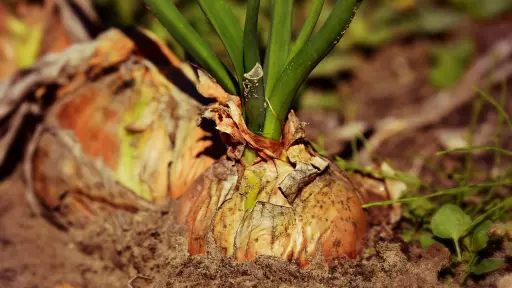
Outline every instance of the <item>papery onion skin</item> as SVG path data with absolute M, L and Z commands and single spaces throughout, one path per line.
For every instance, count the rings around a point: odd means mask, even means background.
M 100 35 L 96 40 L 71 47 L 60 55 L 54 55 L 37 64 L 31 73 L 30 77 L 43 77 L 44 81 L 32 83 L 30 89 L 41 91 L 39 96 L 47 106 L 43 119 L 26 155 L 26 177 L 29 183 L 29 192 L 35 194 L 43 205 L 45 210 L 65 226 L 86 222 L 88 217 L 104 210 L 113 211 L 120 209 L 135 211 L 142 209 L 151 209 L 181 195 L 195 179 L 215 161 L 205 150 L 212 145 L 211 134 L 197 125 L 202 105 L 180 85 L 188 85 L 193 88 L 197 79 L 186 63 L 182 63 L 161 43 L 152 35 L 145 31 L 138 31 L 139 35 L 134 40 L 119 30 L 111 29 Z M 25 87 L 17 88 L 18 82 L 13 81 L 12 91 L 30 91 Z M 39 70 L 55 73 L 54 78 L 50 78 Z M 159 60 L 159 68 L 153 64 L 152 55 Z M 177 79 L 182 83 L 173 83 Z
M 319 250 L 327 264 L 331 265 L 335 259 L 342 257 L 356 258 L 362 247 L 367 229 L 366 213 L 361 207 L 362 203 L 356 188 L 345 175 L 334 167 L 330 167 L 310 183 L 304 187 L 295 201 L 291 204 L 278 189 L 279 182 L 294 169 L 290 164 L 280 160 L 265 161 L 242 169 L 233 161 L 224 160 L 214 163 L 207 172 L 197 180 L 185 194 L 180 203 L 179 222 L 187 225 L 189 233 L 189 253 L 194 254 L 205 253 L 207 237 L 211 233 L 216 244 L 227 256 L 232 256 L 238 261 L 254 260 L 258 255 L 275 256 L 298 262 L 303 267 L 307 266 Z M 251 189 L 257 189 L 258 193 L 256 201 L 250 209 L 245 206 Z M 251 173 L 259 175 L 260 182 L 256 185 L 249 183 Z M 276 174 L 280 169 L 281 175 Z

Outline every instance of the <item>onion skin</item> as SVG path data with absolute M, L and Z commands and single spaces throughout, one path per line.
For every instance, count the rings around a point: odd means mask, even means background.
M 95 41 L 72 47 L 57 58 L 52 58 L 41 64 L 43 68 L 52 71 L 54 64 L 57 75 L 54 86 L 44 85 L 32 87 L 43 92 L 40 97 L 50 102 L 40 127 L 40 132 L 33 140 L 25 161 L 30 168 L 26 170 L 26 177 L 30 183 L 31 193 L 35 194 L 49 214 L 64 226 L 83 225 L 89 217 L 103 210 L 110 211 L 121 209 L 132 211 L 151 209 L 181 195 L 196 178 L 214 162 L 214 158 L 202 152 L 213 144 L 210 133 L 197 126 L 202 105 L 164 73 L 173 70 L 181 82 L 190 80 L 189 86 L 194 87 L 196 79 L 190 67 L 178 59 L 150 34 L 141 30 L 136 42 L 120 31 L 112 29 L 99 36 Z M 148 55 L 156 55 L 162 70 L 153 65 Z M 148 46 L 158 50 L 148 51 Z M 85 52 L 77 55 L 76 50 Z M 151 45 L 143 41 L 152 41 Z
M 206 252 L 206 243 L 208 235 L 212 235 L 217 246 L 228 256 L 232 256 L 238 261 L 252 260 L 261 255 L 275 256 L 292 261 L 297 261 L 301 267 L 307 266 L 319 250 L 328 266 L 332 264 L 336 258 L 344 257 L 355 258 L 361 250 L 367 229 L 367 219 L 357 189 L 342 171 L 330 166 L 300 191 L 300 195 L 290 204 L 279 188 L 279 183 L 295 169 L 289 163 L 279 160 L 263 161 L 245 168 L 239 163 L 224 159 L 213 164 L 189 189 L 180 200 L 179 222 L 187 226 L 189 234 L 189 254 L 201 254 Z M 246 204 L 253 190 L 258 191 L 255 201 L 249 209 Z M 256 174 L 260 183 L 249 182 Z
M 322 257 L 327 265 L 332 265 L 336 259 L 344 257 L 355 258 L 362 249 L 367 230 L 367 218 L 358 189 L 343 171 L 319 155 L 304 138 L 304 125 L 298 121 L 292 111 L 288 117 L 282 141 L 267 139 L 248 131 L 241 116 L 239 99 L 225 94 L 218 86 L 206 77 L 200 78 L 198 89 L 205 91 L 218 100 L 204 111 L 203 117 L 215 120 L 218 129 L 225 137 L 228 148 L 227 156 L 213 164 L 184 194 L 179 200 L 178 222 L 186 225 L 189 235 L 188 249 L 190 254 L 206 253 L 208 238 L 213 238 L 215 245 L 227 256 L 233 257 L 237 261 L 252 260 L 261 255 L 275 256 L 299 263 L 304 268 L 316 257 Z M 252 164 L 243 164 L 241 160 L 242 152 L 248 146 L 259 154 L 258 160 Z

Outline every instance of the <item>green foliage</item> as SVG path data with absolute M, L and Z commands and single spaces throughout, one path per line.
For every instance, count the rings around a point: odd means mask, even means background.
M 258 25 L 260 6 L 260 0 L 249 0 L 247 5 L 245 23 L 244 27 L 243 46 L 244 72 L 247 73 L 252 70 L 257 63 L 261 63 L 259 52 L 258 33 Z
M 459 239 L 463 236 L 465 232 L 470 226 L 472 222 L 470 216 L 466 215 L 459 206 L 452 204 L 445 204 L 436 212 L 432 218 L 431 225 L 433 233 L 440 238 L 451 239 L 454 241 L 457 253 L 459 260 L 461 260 L 461 254 L 459 246 Z
M 310 12 L 291 50 L 287 63 L 302 49 L 309 40 L 317 23 L 321 13 L 323 7 L 326 0 L 314 0 L 312 5 L 310 9 Z
M 483 98 L 493 106 L 499 114 L 501 119 L 505 121 L 508 125 L 509 129 L 512 129 L 512 121 L 505 110 L 504 107 L 493 98 L 485 92 L 479 89 L 476 89 L 480 96 Z
M 187 21 L 183 15 L 179 11 L 172 1 L 162 0 L 145 0 L 148 6 L 167 29 L 170 33 L 196 60 L 201 65 L 210 72 L 229 93 L 236 94 L 238 85 L 236 81 L 230 72 L 218 58 L 208 45 Z
M 263 136 L 278 140 L 281 136 L 281 126 L 287 115 L 294 97 L 303 83 L 318 64 L 339 41 L 347 28 L 362 0 L 337 0 L 329 16 L 318 32 L 312 38 L 313 29 L 319 17 L 324 1 L 315 1 L 311 15 L 307 20 L 293 51 L 296 55 L 290 57 L 294 0 L 273 1 L 271 7 L 270 33 L 264 67 L 264 95 L 268 103 L 265 113 L 258 112 L 262 105 L 261 89 L 260 76 L 255 79 L 247 79 L 245 72 L 253 71 L 255 75 L 260 75 L 256 66 L 250 67 L 257 59 L 256 35 L 259 1 L 248 2 L 252 10 L 247 14 L 246 33 L 238 26 L 237 20 L 228 3 L 223 0 L 216 1 L 196 0 L 220 37 L 230 57 L 236 73 L 238 82 L 225 68 L 207 44 L 187 21 L 172 1 L 162 0 L 145 0 L 155 15 L 169 31 L 172 36 L 207 70 L 212 74 L 229 93 L 244 96 L 244 102 L 251 104 L 243 107 L 244 116 L 249 115 L 249 127 L 256 133 L 260 133 L 260 114 L 264 114 Z M 247 94 L 245 87 L 245 80 L 247 80 Z M 246 113 L 249 108 L 251 113 Z
M 504 264 L 504 260 L 500 259 L 483 259 L 481 262 L 475 265 L 471 268 L 470 272 L 476 275 L 481 275 L 501 268 Z
M 260 0 L 249 0 L 247 5 L 245 22 L 243 34 L 243 50 L 244 72 L 244 85 L 242 101 L 244 109 L 246 124 L 250 130 L 258 134 L 262 133 L 265 116 L 265 89 L 263 76 L 263 71 L 261 65 L 258 37 L 258 27 L 260 7 Z
M 291 33 L 293 9 L 293 0 L 281 0 L 279 1 L 273 1 L 272 14 L 271 31 L 269 35 L 268 46 L 265 61 L 265 70 L 264 74 L 265 84 L 265 94 L 268 99 L 279 76 L 283 70 L 287 60 L 290 51 L 291 39 Z
M 238 21 L 227 2 L 223 0 L 217 0 L 213 1 L 207 0 L 197 0 L 202 10 L 218 34 L 230 56 L 231 60 L 236 72 L 237 78 L 239 83 L 242 83 L 244 71 L 243 52 L 243 31 Z M 239 91 L 242 91 L 241 86 Z
M 449 87 L 454 83 L 462 76 L 466 69 L 466 68 L 470 61 L 474 52 L 473 43 L 470 39 L 465 39 L 460 41 L 440 47 L 434 49 L 431 54 L 434 64 L 430 69 L 428 76 L 430 83 L 439 88 L 445 88 Z
M 488 19 L 496 16 L 512 9 L 512 1 L 508 0 L 489 0 L 485 1 L 479 0 L 449 0 L 454 4 L 468 13 L 472 16 L 478 19 Z
M 489 240 L 489 236 L 488 233 L 490 228 L 492 224 L 492 221 L 488 220 L 478 225 L 474 230 L 471 237 L 471 250 L 475 252 L 479 251 L 483 249 L 487 246 Z
M 422 232 L 419 237 L 419 241 L 423 249 L 427 249 L 431 246 L 437 243 L 438 243 L 434 238 L 432 234 L 427 232 Z
M 280 139 L 282 122 L 286 117 L 293 99 L 301 86 L 320 61 L 331 51 L 341 39 L 362 0 L 338 0 L 326 21 L 319 30 L 286 66 L 276 82 L 270 94 L 266 94 L 269 104 L 267 110 L 263 135 L 273 139 Z
M 438 156 L 444 155 L 449 153 L 458 152 L 462 152 L 481 151 L 493 151 L 497 153 L 498 154 L 502 154 L 506 156 L 512 157 L 512 151 L 497 147 L 487 146 L 467 146 L 469 147 L 465 147 L 455 148 L 438 152 L 435 154 Z

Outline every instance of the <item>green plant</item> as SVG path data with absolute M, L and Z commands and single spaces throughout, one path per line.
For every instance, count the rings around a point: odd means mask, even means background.
M 406 241 L 418 241 L 423 248 L 427 248 L 436 243 L 443 244 L 449 247 L 455 247 L 455 255 L 451 268 L 464 263 L 466 275 L 463 280 L 463 285 L 472 276 L 483 275 L 503 267 L 505 261 L 501 259 L 489 258 L 497 248 L 507 250 L 511 241 L 505 236 L 509 228 L 505 228 L 510 221 L 510 214 L 506 212 L 512 207 L 512 196 L 497 197 L 496 189 L 509 189 L 512 184 L 512 169 L 501 169 L 503 158 L 512 156 L 512 151 L 503 147 L 502 135 L 504 130 L 512 131 L 512 122 L 505 109 L 507 90 L 506 84 L 502 82 L 502 91 L 500 96 L 497 100 L 483 91 L 475 88 L 481 98 L 475 101 L 472 116 L 468 130 L 468 146 L 437 152 L 438 156 L 457 153 L 465 153 L 462 158 L 465 163 L 455 175 L 458 179 L 456 188 L 441 189 L 421 184 L 421 187 L 432 192 L 423 195 L 413 194 L 401 199 L 364 204 L 365 208 L 396 203 L 404 203 L 402 217 L 402 238 Z M 485 103 L 494 108 L 499 118 L 497 133 L 494 146 L 471 146 L 471 140 L 474 136 L 478 115 Z M 494 164 L 497 169 L 497 174 L 491 173 L 489 181 L 485 183 L 471 184 L 475 170 L 470 153 L 475 151 L 486 151 L 494 154 Z M 468 201 L 470 196 L 479 199 L 478 203 Z M 409 187 L 414 183 L 401 179 Z M 496 244 L 501 242 L 503 247 L 499 248 Z M 356 167 L 351 170 L 365 171 Z M 340 165 L 346 166 L 346 163 L 338 161 Z M 455 201 L 458 204 L 447 204 Z M 437 171 L 441 175 L 445 172 Z
M 314 0 L 312 9 L 296 41 L 292 41 L 292 21 L 295 1 L 287 0 L 269 1 L 272 14 L 265 57 L 260 57 L 258 25 L 260 0 L 249 0 L 243 30 L 226 0 L 198 0 L 197 2 L 222 41 L 231 59 L 231 65 L 222 62 L 207 44 L 186 21 L 171 1 L 147 0 L 147 4 L 185 50 L 215 78 L 225 91 L 240 96 L 241 100 L 227 95 L 210 77 L 199 77 L 198 90 L 218 100 L 205 108 L 202 117 L 214 120 L 218 129 L 224 133 L 228 157 L 215 161 L 180 198 L 179 208 L 176 214 L 178 222 L 186 225 L 189 236 L 188 249 L 190 254 L 205 253 L 207 235 L 212 235 L 217 246 L 227 255 L 238 261 L 253 260 L 259 255 L 277 256 L 307 266 L 319 250 L 327 265 L 334 264 L 334 260 L 342 256 L 355 258 L 362 250 L 368 224 L 357 188 L 325 159 L 314 150 L 304 138 L 303 126 L 290 110 L 291 103 L 303 83 L 315 67 L 341 39 L 361 0 L 337 0 L 323 25 L 314 33 L 325 0 Z
M 294 97 L 303 83 L 311 72 L 339 41 L 347 28 L 362 0 L 337 0 L 324 24 L 314 33 L 315 28 L 321 13 L 325 0 L 313 0 L 311 12 L 296 40 L 293 44 L 291 34 L 294 2 L 290 0 L 273 1 L 271 6 L 272 16 L 268 45 L 263 63 L 261 63 L 258 44 L 258 13 L 260 4 L 260 0 L 248 0 L 245 24 L 243 30 L 226 0 L 211 1 L 199 0 L 197 2 L 219 36 L 230 56 L 234 73 L 218 58 L 208 44 L 193 28 L 170 0 L 145 0 L 148 6 L 176 40 L 187 50 L 195 60 L 211 74 L 227 92 L 242 97 L 245 120 L 249 129 L 255 133 L 276 140 L 281 139 L 282 127 Z

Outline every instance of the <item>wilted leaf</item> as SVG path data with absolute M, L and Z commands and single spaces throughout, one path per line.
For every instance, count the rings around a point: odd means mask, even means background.
M 480 275 L 500 269 L 504 264 L 504 260 L 498 259 L 485 259 L 483 260 L 477 264 L 472 267 L 470 272 L 476 275 Z

